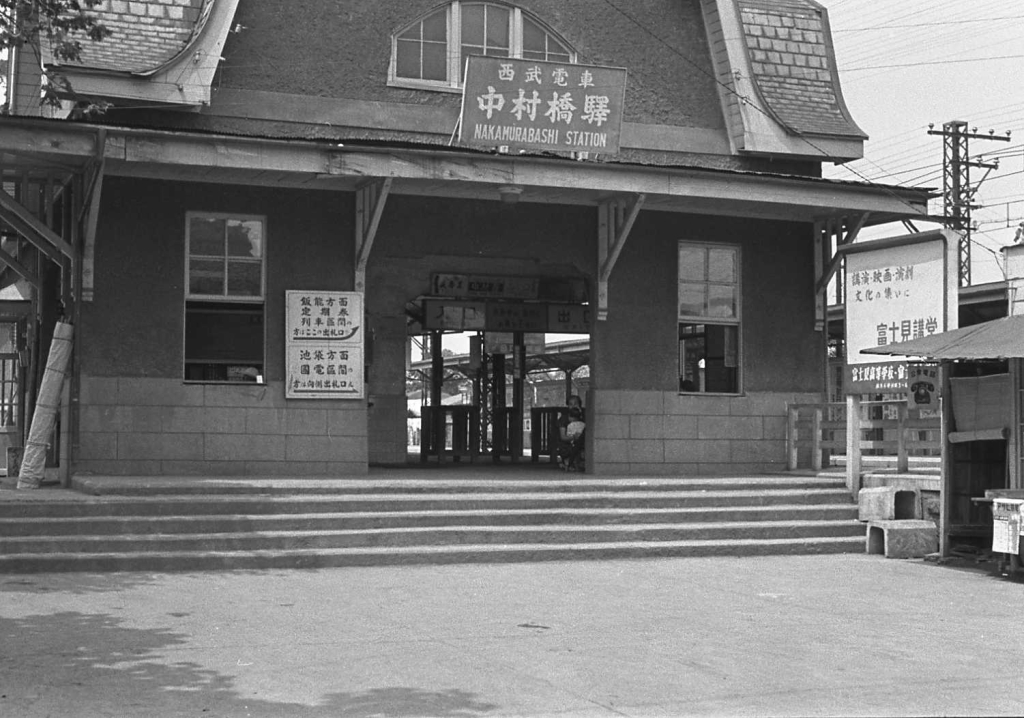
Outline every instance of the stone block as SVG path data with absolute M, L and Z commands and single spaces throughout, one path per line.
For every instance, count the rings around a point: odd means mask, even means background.
M 594 427 L 593 436 L 599 440 L 628 439 L 630 434 L 630 417 L 626 416 L 604 415 L 598 415 L 594 421 Z
M 634 439 L 665 439 L 665 434 L 664 417 L 659 415 L 634 415 L 629 418 L 630 426 L 629 433 L 629 438 Z
M 698 438 L 711 440 L 718 439 L 736 439 L 759 440 L 764 438 L 763 422 L 761 417 L 725 416 L 701 416 L 698 423 Z
M 619 413 L 637 415 L 662 415 L 664 411 L 664 397 L 662 392 L 650 391 L 623 391 L 620 397 L 621 409 Z
M 858 494 L 858 517 L 860 521 L 904 520 L 920 518 L 918 493 L 914 490 L 905 489 L 889 486 L 878 487 L 861 489 Z
M 938 528 L 932 520 L 879 520 L 867 522 L 866 550 L 867 554 L 882 554 L 887 558 L 921 558 L 938 550 Z

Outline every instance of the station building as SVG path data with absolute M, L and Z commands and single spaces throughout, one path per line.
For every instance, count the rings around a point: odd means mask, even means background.
M 59 460 L 63 472 L 126 475 L 354 475 L 407 460 L 406 389 L 409 337 L 470 330 L 481 336 L 481 363 L 512 386 L 500 415 L 515 428 L 525 419 L 516 379 L 532 332 L 574 333 L 589 339 L 587 470 L 599 474 L 737 474 L 785 467 L 786 403 L 822 401 L 827 373 L 825 286 L 836 248 L 865 226 L 926 216 L 927 191 L 821 178 L 823 165 L 859 158 L 866 138 L 842 100 L 826 8 L 811 0 L 657 0 L 638 4 L 559 0 L 500 2 L 414 0 L 257 2 L 253 0 L 106 0 L 95 9 L 113 35 L 84 46 L 80 62 L 55 67 L 72 83 L 78 104 L 65 117 L 42 118 L 25 58 L 12 60 L 10 115 L 0 119 L 5 276 L 6 313 L 27 356 L 21 438 L 57 319 L 75 327 L 74 356 L 61 417 Z M 543 132 L 466 131 L 466 109 L 482 108 L 482 94 L 463 93 L 470 57 L 535 76 L 540 107 L 583 116 L 587 76 L 618 77 L 603 139 L 582 132 L 555 113 Z M 360 332 L 356 350 L 315 362 L 296 340 L 299 325 L 312 317 Z M 493 334 L 511 337 L 510 346 L 488 353 Z

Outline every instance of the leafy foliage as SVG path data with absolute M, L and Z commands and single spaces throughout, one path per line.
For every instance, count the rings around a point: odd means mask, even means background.
M 0 51 L 11 48 L 28 49 L 41 61 L 47 51 L 55 64 L 72 63 L 80 60 L 84 41 L 100 42 L 112 32 L 101 23 L 95 13 L 89 12 L 103 0 L 0 0 Z M 43 102 L 58 107 L 61 97 L 77 97 L 68 81 L 58 70 L 44 68 L 45 83 Z

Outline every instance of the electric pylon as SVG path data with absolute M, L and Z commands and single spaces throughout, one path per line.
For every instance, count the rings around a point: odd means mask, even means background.
M 967 131 L 967 122 L 955 120 L 944 123 L 940 131 L 932 129 L 934 125 L 929 125 L 928 135 L 939 135 L 943 137 L 943 196 L 945 227 L 960 232 L 959 255 L 959 286 L 969 286 L 971 282 L 971 257 L 972 231 L 971 210 L 980 207 L 972 202 L 978 187 L 972 188 L 970 182 L 970 167 L 976 167 L 990 170 L 998 168 L 998 162 L 987 163 L 969 160 L 969 139 L 1009 141 L 1009 132 L 1004 136 L 995 135 L 993 130 L 986 134 L 977 134 L 977 128 Z

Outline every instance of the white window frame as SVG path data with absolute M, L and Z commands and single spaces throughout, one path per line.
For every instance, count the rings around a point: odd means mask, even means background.
M 436 8 L 420 16 L 414 21 L 407 24 L 392 34 L 391 57 L 388 74 L 388 85 L 394 87 L 452 92 L 457 93 L 462 91 L 464 67 L 461 32 L 462 24 L 461 12 L 463 4 L 480 4 L 501 7 L 510 11 L 509 38 L 510 57 L 517 59 L 522 58 L 523 48 L 523 11 L 519 8 L 499 2 L 464 2 L 460 0 L 453 0 L 443 9 L 446 13 L 448 58 L 447 69 L 447 79 L 443 81 L 397 77 L 397 53 L 399 35 L 442 8 Z M 569 64 L 577 64 L 578 54 L 563 37 L 534 15 L 527 13 L 527 17 L 566 48 L 570 57 Z
M 268 250 L 267 217 L 263 215 L 217 212 L 187 211 L 185 215 L 184 280 L 182 323 L 181 367 L 184 375 L 191 358 L 186 355 L 186 340 L 188 328 L 189 305 L 193 303 L 211 304 L 260 306 L 262 311 L 262 376 L 265 376 L 267 357 L 266 314 L 267 258 Z M 229 295 L 228 277 L 226 265 L 230 258 L 226 245 L 223 258 L 225 263 L 224 293 L 217 295 L 192 293 L 190 278 L 191 260 L 193 256 L 191 252 L 191 223 L 194 218 L 208 219 L 231 220 L 242 222 L 259 222 L 261 226 L 260 284 L 259 295 Z M 216 380 L 196 380 L 184 379 L 188 383 L 223 383 Z M 208 255 L 197 255 L 202 258 Z M 213 259 L 213 254 L 207 257 Z
M 680 344 L 679 354 L 677 358 L 679 381 L 683 379 L 682 344 L 683 339 L 678 336 L 680 326 L 684 324 L 730 326 L 735 327 L 736 337 L 736 391 L 720 392 L 703 392 L 698 390 L 694 392 L 680 390 L 680 394 L 713 395 L 735 396 L 743 393 L 743 370 L 744 360 L 742 330 L 743 287 L 742 282 L 742 251 L 740 245 L 720 243 L 684 240 L 679 240 L 677 244 L 677 285 L 696 284 L 693 280 L 684 280 L 678 273 L 678 254 L 683 247 L 699 248 L 705 250 L 731 250 L 735 257 L 735 281 L 727 285 L 735 287 L 735 317 L 724 317 L 683 314 L 679 306 L 681 300 L 677 286 L 677 338 Z M 707 268 L 705 267 L 704 285 L 726 286 L 719 282 L 712 282 L 707 276 Z

